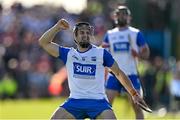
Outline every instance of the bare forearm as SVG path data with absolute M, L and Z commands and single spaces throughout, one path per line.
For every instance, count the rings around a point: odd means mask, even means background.
M 59 28 L 55 25 L 54 26 L 44 33 L 39 40 L 39 44 L 42 46 L 44 46 L 50 43 L 50 41 L 51 43 L 57 33 L 59 32 Z
M 140 50 L 139 57 L 142 59 L 148 59 L 150 55 L 150 51 L 148 46 L 146 44 L 146 47 L 145 47 Z
M 121 83 L 125 88 L 131 96 L 133 96 L 137 93 L 136 92 L 131 82 L 127 76 L 125 75 L 123 71 L 119 70 L 122 72 L 120 72 L 117 74 L 116 75 L 116 76 Z
M 133 86 L 131 82 L 127 76 L 125 74 L 118 66 L 117 62 L 115 61 L 111 68 L 110 68 L 116 77 L 125 88 L 131 96 L 133 96 L 137 93 Z
M 61 56 L 60 55 L 60 53 L 59 49 L 61 47 L 57 44 L 53 42 L 52 41 L 57 33 L 61 30 L 66 30 L 70 28 L 68 27 L 70 27 L 68 22 L 64 19 L 60 19 L 56 24 L 42 35 L 39 40 L 39 45 L 47 52 L 51 55 L 55 57 Z

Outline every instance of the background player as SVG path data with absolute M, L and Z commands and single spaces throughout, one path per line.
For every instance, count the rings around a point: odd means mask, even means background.
M 140 89 L 141 87 L 138 75 L 136 60 L 137 58 L 146 59 L 148 58 L 150 53 L 149 50 L 148 46 L 145 41 L 143 36 L 139 29 L 129 26 L 129 25 L 131 18 L 131 13 L 129 9 L 125 6 L 118 6 L 114 13 L 114 19 L 116 26 L 116 27 L 110 30 L 108 30 L 104 38 L 103 47 L 108 47 L 113 57 L 117 62 L 119 66 L 123 71 L 129 78 L 133 84 L 136 90 L 140 93 Z M 108 78 L 106 86 L 107 90 L 107 95 L 110 102 L 112 104 L 114 99 L 120 92 L 124 91 L 124 89 L 120 82 L 118 81 L 116 77 L 111 74 Z M 137 120 L 138 119 L 142 119 L 144 118 L 142 110 L 135 104 L 132 102 L 133 108 L 135 112 Z M 129 97 L 131 101 L 133 100 Z
M 62 119 L 60 118 L 67 119 L 69 118 L 74 119 L 80 119 L 89 118 L 93 119 L 97 118 L 106 119 L 115 119 L 115 115 L 111 108 L 110 104 L 107 102 L 106 97 L 104 85 L 104 66 L 109 67 L 116 76 L 131 95 L 135 103 L 140 103 L 147 106 L 143 99 L 141 98 L 133 87 L 131 83 L 123 72 L 119 68 L 117 64 L 109 53 L 105 49 L 96 47 L 90 44 L 90 40 L 92 36 L 92 28 L 89 24 L 85 22 L 77 23 L 73 31 L 74 38 L 77 45 L 77 49 L 72 48 L 68 48 L 60 46 L 52 41 L 57 33 L 61 30 L 65 30 L 70 28 L 70 27 L 67 21 L 63 19 L 61 19 L 51 28 L 43 34 L 39 40 L 40 46 L 51 55 L 60 59 L 66 64 L 67 71 L 70 91 L 70 95 L 67 101 L 58 108 L 53 115 L 51 119 Z

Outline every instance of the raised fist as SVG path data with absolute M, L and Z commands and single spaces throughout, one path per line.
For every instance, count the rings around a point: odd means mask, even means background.
M 67 20 L 63 19 L 60 19 L 57 23 L 56 25 L 59 29 L 66 30 L 70 28 L 70 26 Z

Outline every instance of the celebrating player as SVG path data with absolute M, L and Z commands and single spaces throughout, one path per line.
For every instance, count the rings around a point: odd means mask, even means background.
M 95 119 L 116 119 L 116 118 L 110 104 L 107 100 L 107 97 L 105 93 L 104 80 L 104 66 L 109 67 L 129 93 L 132 98 L 134 103 L 140 103 L 147 106 L 143 99 L 139 95 L 133 87 L 130 81 L 126 76 L 119 68 L 117 64 L 109 53 L 103 48 L 99 48 L 91 44 L 90 45 L 90 40 L 93 34 L 93 28 L 90 24 L 85 22 L 81 22 L 76 24 L 73 30 L 74 40 L 77 46 L 77 49 L 60 46 L 52 41 L 57 33 L 62 30 L 70 29 L 69 23 L 64 19 L 60 19 L 55 25 L 43 34 L 39 40 L 39 43 L 42 48 L 51 55 L 62 60 L 65 63 L 67 70 L 70 92 L 69 98 L 59 107 L 57 109 L 52 116 L 51 119 L 82 119 L 86 118 Z

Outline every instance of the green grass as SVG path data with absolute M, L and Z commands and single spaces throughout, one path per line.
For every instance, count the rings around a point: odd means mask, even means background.
M 0 119 L 49 119 L 51 115 L 54 111 L 60 104 L 64 102 L 65 98 L 55 98 L 51 99 L 38 99 L 20 100 L 10 100 L 0 101 Z M 134 114 L 131 107 L 126 100 L 127 99 L 121 98 L 117 98 L 114 103 L 113 106 L 113 108 L 118 119 L 134 119 Z M 145 113 L 145 118 L 148 119 L 180 119 L 180 115 L 171 114 L 167 114 L 165 117 L 158 117 L 158 115 L 154 114 Z

